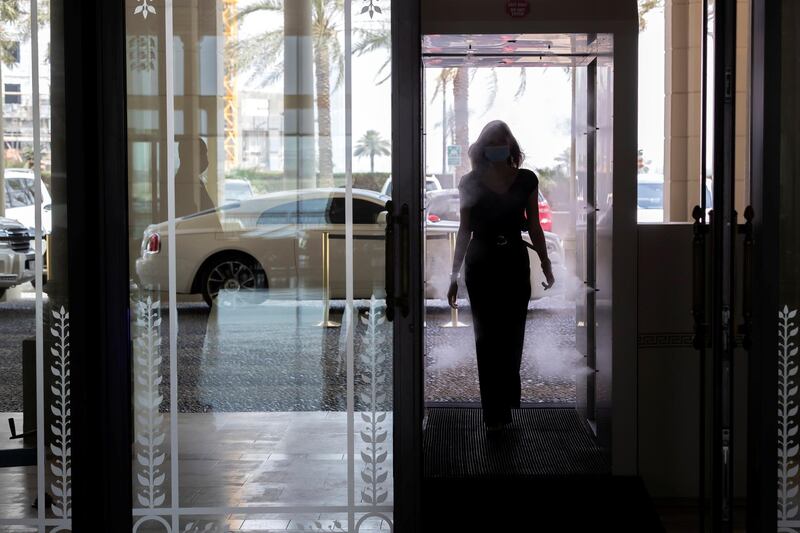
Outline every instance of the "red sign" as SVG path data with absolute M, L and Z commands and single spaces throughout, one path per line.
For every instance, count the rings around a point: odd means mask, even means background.
M 506 10 L 509 16 L 516 18 L 520 17 L 524 17 L 528 14 L 529 10 L 529 4 L 528 0 L 506 0 Z

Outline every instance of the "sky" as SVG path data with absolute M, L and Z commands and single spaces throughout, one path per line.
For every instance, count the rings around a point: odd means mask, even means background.
M 498 69 L 497 95 L 493 106 L 487 110 L 488 88 L 488 74 L 478 71 L 470 85 L 470 142 L 488 120 L 500 119 L 508 122 L 527 156 L 529 166 L 537 167 L 554 166 L 556 157 L 569 147 L 570 93 L 570 80 L 561 68 L 528 68 L 526 91 L 518 100 L 514 99 L 519 77 L 519 69 Z M 663 174 L 664 120 L 664 11 L 661 7 L 647 14 L 647 28 L 639 37 L 639 147 L 644 150 L 645 158 L 652 160 L 649 171 Z M 376 73 L 387 57 L 388 51 L 380 50 L 365 55 L 352 57 L 352 122 L 353 145 L 369 129 L 377 130 L 385 139 L 391 139 L 391 100 L 390 81 L 378 83 L 384 76 Z M 440 173 L 442 169 L 442 107 L 441 94 L 432 100 L 435 76 L 426 76 L 426 173 Z M 343 84 L 331 93 L 331 107 L 335 172 L 344 172 L 346 159 L 345 128 L 345 88 Z M 240 28 L 240 37 L 262 29 L 266 26 L 280 27 L 283 17 L 255 15 L 248 18 Z M 375 171 L 386 172 L 391 171 L 391 157 L 378 157 L 375 161 Z M 353 172 L 369 172 L 369 158 L 353 158 Z M 354 26 L 359 27 L 377 27 L 377 23 L 354 13 Z M 271 92 L 283 92 L 282 82 L 261 89 Z M 448 104 L 452 105 L 452 91 L 448 90 Z M 240 89 L 249 89 L 240 78 Z

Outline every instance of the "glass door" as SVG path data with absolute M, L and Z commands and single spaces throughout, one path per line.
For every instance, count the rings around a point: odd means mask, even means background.
M 0 377 L 0 531 L 70 531 L 72 527 L 72 480 L 73 438 L 69 278 L 68 268 L 66 147 L 63 22 L 65 3 L 34 0 L 4 4 L 0 24 L 3 39 L 0 61 Z
M 391 7 L 388 0 L 262 2 L 239 0 L 200 3 L 187 0 L 127 0 L 126 14 L 129 169 L 129 231 L 134 390 L 133 497 L 132 531 L 182 531 L 275 530 L 375 531 L 392 529 L 394 518 L 393 435 L 393 331 L 387 318 L 385 244 L 388 195 L 380 192 L 392 175 Z

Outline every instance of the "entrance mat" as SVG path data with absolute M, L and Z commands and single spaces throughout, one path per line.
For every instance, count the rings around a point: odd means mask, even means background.
M 483 426 L 482 412 L 481 408 L 430 408 L 423 440 L 424 452 L 424 472 L 426 478 L 496 478 L 601 474 L 610 473 L 610 466 L 601 449 L 595 442 L 592 432 L 573 408 L 538 408 L 516 409 L 512 411 L 512 423 L 497 437 L 487 436 Z
M 515 478 L 424 479 L 421 496 L 423 533 L 439 533 L 479 531 L 489 533 L 521 532 L 548 533 L 578 532 L 639 533 L 659 533 L 666 532 L 641 479 L 637 476 L 575 475 L 576 476 Z

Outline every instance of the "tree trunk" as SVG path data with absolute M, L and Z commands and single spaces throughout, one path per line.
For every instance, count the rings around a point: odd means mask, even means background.
M 318 39 L 314 57 L 316 69 L 316 90 L 318 121 L 319 181 L 319 187 L 334 187 L 333 172 L 331 128 L 330 101 L 330 52 L 328 44 L 322 39 Z
M 375 154 L 376 153 L 372 152 L 370 154 L 370 170 L 371 174 L 374 174 L 374 160 Z
M 455 144 L 461 147 L 461 164 L 455 168 L 456 176 L 460 177 L 470 170 L 471 166 L 467 156 L 467 152 L 469 145 L 469 114 L 468 110 L 469 98 L 469 72 L 468 68 L 458 68 L 453 81 L 454 111 L 455 117 Z

